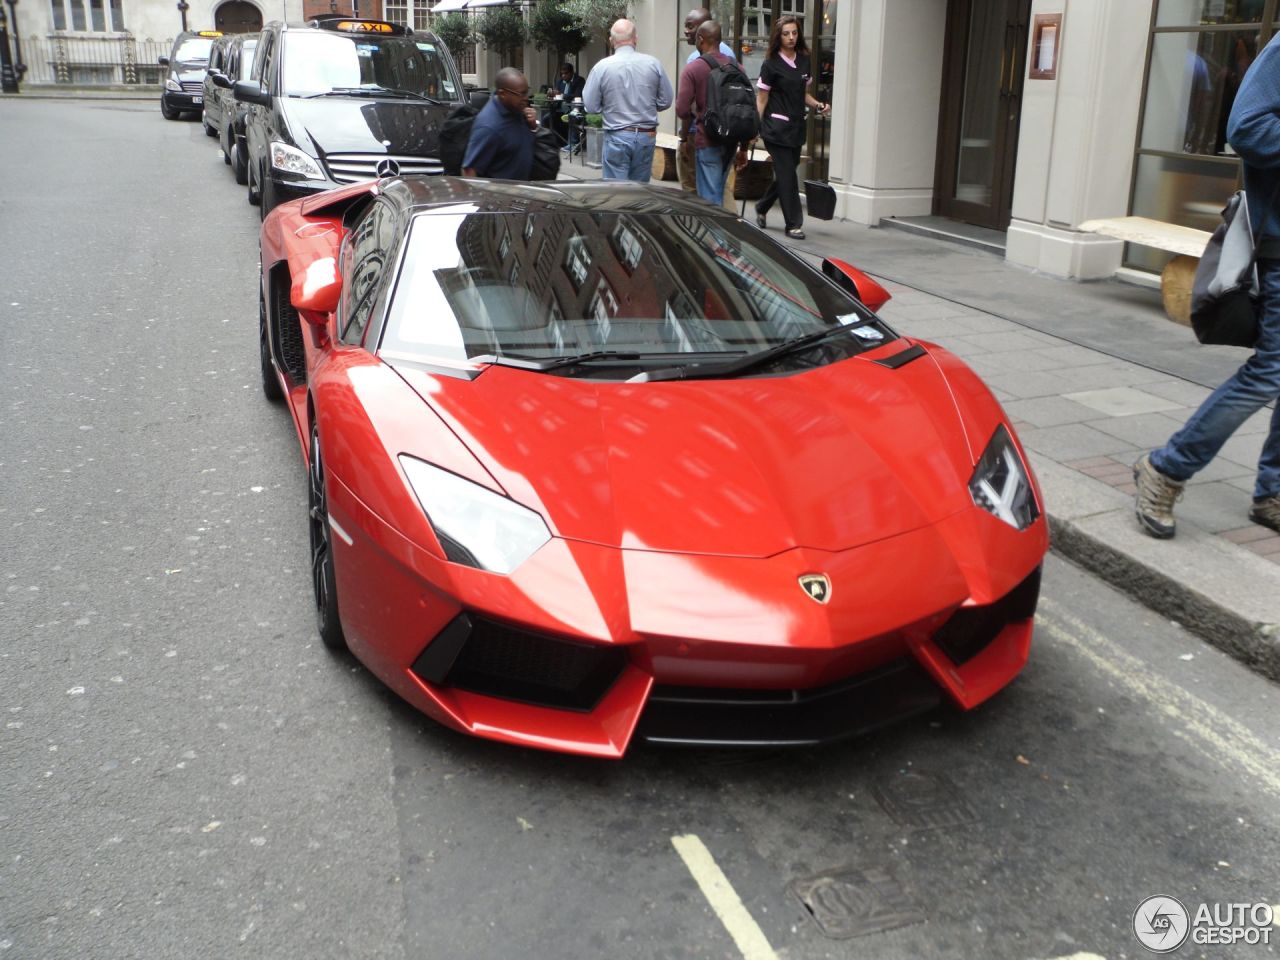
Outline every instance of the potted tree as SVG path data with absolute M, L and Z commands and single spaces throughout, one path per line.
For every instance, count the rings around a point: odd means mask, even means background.
M 539 51 L 551 50 L 555 55 L 557 65 L 577 55 L 587 44 L 589 35 L 580 22 L 564 9 L 544 0 L 532 7 L 528 23 L 529 37 Z
M 476 18 L 474 27 L 475 33 L 487 46 L 500 52 L 506 65 L 514 63 L 516 50 L 525 44 L 528 34 L 524 18 L 520 10 L 513 6 L 505 5 L 490 8 Z
M 445 45 L 456 60 L 465 46 L 473 42 L 473 35 L 469 17 L 460 13 L 449 13 L 434 19 L 431 28 L 436 35 Z

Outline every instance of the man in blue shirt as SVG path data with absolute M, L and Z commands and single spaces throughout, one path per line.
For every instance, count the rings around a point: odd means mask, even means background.
M 583 93 L 584 106 L 588 113 L 603 114 L 604 142 L 602 157 L 603 177 L 607 179 L 627 179 L 642 183 L 650 181 L 658 118 L 656 114 L 670 107 L 674 99 L 671 84 L 657 58 L 636 51 L 636 27 L 630 20 L 619 19 L 610 30 L 610 40 L 615 52 L 595 65 L 589 73 Z
M 462 167 L 463 176 L 499 179 L 528 180 L 532 171 L 534 152 L 534 130 L 538 123 L 536 113 L 529 105 L 529 83 L 521 71 L 508 67 L 499 71 L 495 78 L 495 93 L 477 115 L 472 127 Z
M 1243 162 L 1244 188 L 1258 249 L 1259 304 L 1257 309 L 1259 333 L 1253 356 L 1213 393 L 1164 446 L 1143 456 L 1134 467 L 1137 518 L 1145 531 L 1160 539 L 1175 535 L 1173 507 L 1189 479 L 1211 461 L 1234 432 L 1259 409 L 1280 397 L 1280 211 L 1276 210 L 1280 194 L 1280 43 L 1271 41 L 1245 74 L 1229 116 L 1227 139 Z M 1280 532 L 1280 406 L 1277 402 L 1261 452 L 1249 516 L 1252 521 Z

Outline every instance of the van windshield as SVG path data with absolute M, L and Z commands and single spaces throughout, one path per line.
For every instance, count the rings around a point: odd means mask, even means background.
M 446 61 L 434 43 L 409 37 L 354 36 L 320 31 L 299 31 L 286 34 L 283 76 L 284 93 L 289 96 L 315 96 L 332 92 L 393 91 L 439 100 L 458 100 L 459 92 Z
M 209 58 L 214 39 L 210 38 L 195 37 L 182 41 L 171 59 L 177 62 L 188 63 L 207 62 Z

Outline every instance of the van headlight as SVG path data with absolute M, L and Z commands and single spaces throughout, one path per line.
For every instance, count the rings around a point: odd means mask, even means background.
M 483 487 L 416 458 L 402 454 L 399 461 L 449 560 L 479 569 L 509 575 L 552 537 L 540 514 Z
M 968 487 L 975 504 L 1018 530 L 1025 530 L 1039 517 L 1040 513 L 1027 471 L 1005 426 L 1001 424 L 994 433 L 975 469 Z
M 180 83 L 174 76 L 170 76 L 165 81 L 165 89 L 169 91 L 181 92 L 182 88 Z
M 325 176 L 316 161 L 306 153 L 294 147 L 280 142 L 276 141 L 271 143 L 270 150 L 271 165 L 274 169 L 304 177 L 308 179 L 324 180 Z

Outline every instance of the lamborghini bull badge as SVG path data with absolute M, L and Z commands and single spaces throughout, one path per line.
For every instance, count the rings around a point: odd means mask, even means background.
M 831 586 L 829 578 L 824 574 L 807 574 L 799 577 L 799 584 L 808 596 L 813 600 L 821 604 L 829 603 L 831 592 Z

